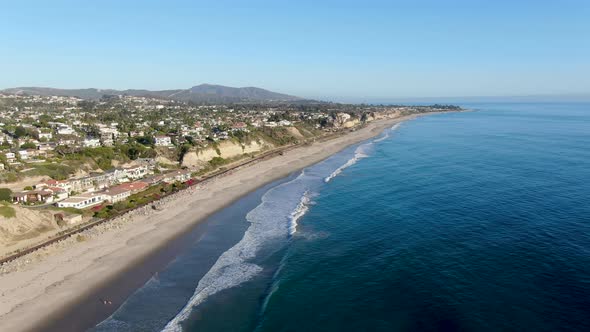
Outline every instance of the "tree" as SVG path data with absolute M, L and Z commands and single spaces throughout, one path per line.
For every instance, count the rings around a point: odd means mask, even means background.
M 276 114 L 272 114 L 268 119 L 268 120 L 273 122 L 277 122 L 281 121 L 281 117 L 280 115 L 275 113 Z
M 27 142 L 23 144 L 19 147 L 22 149 L 35 149 L 36 147 L 36 145 L 32 142 Z
M 53 119 L 50 115 L 46 114 L 41 114 L 43 115 L 40 115 L 38 120 L 42 125 L 42 127 L 46 127 L 48 122 L 52 121 Z
M 85 112 L 89 112 L 93 111 L 96 106 L 96 102 L 92 101 L 84 100 L 79 102 L 78 101 L 78 106 Z
M 183 160 L 185 155 L 190 151 L 191 145 L 189 144 L 184 144 L 180 147 L 179 152 L 179 157 L 178 159 L 181 164 Z
M 136 141 L 141 144 L 147 146 L 153 147 L 155 144 L 155 138 L 152 136 L 141 136 L 136 138 Z
M 130 146 L 128 150 L 127 148 L 127 156 L 132 160 L 134 160 L 138 158 L 141 152 L 139 148 L 135 146 Z
M 363 123 L 367 121 L 368 117 L 367 113 L 363 113 L 361 116 L 361 122 L 363 122 Z
M 5 201 L 10 202 L 12 199 L 12 190 L 8 188 L 0 188 L 0 201 Z
M 27 136 L 27 131 L 24 127 L 20 126 L 18 126 L 17 128 L 16 126 L 15 132 L 14 134 L 16 138 L 19 138 Z
M 218 157 L 213 157 L 209 162 L 212 167 L 218 167 L 226 163 L 226 160 L 224 158 Z

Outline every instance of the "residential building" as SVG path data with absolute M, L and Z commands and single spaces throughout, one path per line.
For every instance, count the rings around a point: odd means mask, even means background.
M 48 132 L 40 132 L 38 133 L 39 139 L 45 139 L 49 140 L 52 139 L 53 136 L 52 133 Z
M 12 198 L 14 203 L 49 203 L 53 202 L 53 192 L 49 190 L 31 190 L 27 191 L 13 193 Z
M 139 165 L 141 166 L 131 167 L 126 169 L 126 174 L 128 179 L 135 180 L 140 179 L 148 175 L 149 174 L 149 170 L 147 165 Z
M 158 146 L 170 146 L 172 145 L 171 138 L 168 136 L 156 136 L 155 139 L 155 145 Z
M 57 203 L 56 206 L 64 208 L 71 208 L 82 209 L 98 205 L 102 203 L 107 199 L 104 193 L 85 193 L 79 195 L 70 197 Z
M 15 153 L 11 152 L 6 152 L 5 155 L 6 158 L 8 163 L 12 163 L 16 161 L 16 157 Z
M 51 188 L 55 188 L 62 189 L 67 192 L 72 190 L 70 183 L 66 180 L 58 180 L 50 179 L 45 181 L 44 181 L 36 185 L 35 186 L 36 189 Z
M 82 143 L 84 147 L 94 148 L 99 147 L 100 147 L 101 144 L 99 139 L 95 138 L 85 138 Z
M 179 171 L 174 171 L 167 173 L 163 175 L 163 182 L 171 183 L 174 182 L 184 182 L 188 181 L 191 177 L 191 173 L 193 173 L 189 170 L 177 170 Z
M 145 183 L 141 182 L 136 182 L 132 183 L 127 183 L 105 189 L 102 193 L 105 195 L 106 200 L 111 203 L 115 203 L 124 200 L 132 194 L 144 190 L 149 186 Z
M 131 195 L 131 191 L 123 187 L 119 186 L 114 186 L 116 187 L 110 187 L 101 192 L 103 193 L 106 200 L 107 201 L 111 203 L 115 203 L 124 200 Z
M 67 125 L 62 124 L 60 125 L 59 125 L 57 129 L 57 133 L 60 135 L 74 135 L 75 133 L 75 132 L 72 128 Z

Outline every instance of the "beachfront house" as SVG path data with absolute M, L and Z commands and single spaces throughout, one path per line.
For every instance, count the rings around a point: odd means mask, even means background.
M 77 178 L 68 180 L 70 186 L 72 191 L 79 192 L 92 191 L 101 189 L 106 188 L 112 185 L 117 184 L 125 178 L 126 178 L 127 174 L 125 170 L 121 168 L 117 168 L 103 173 L 96 173 L 86 177 L 81 178 Z
M 149 174 L 149 170 L 147 165 L 139 165 L 141 166 L 131 167 L 126 169 L 126 175 L 128 179 L 135 180 L 140 179 L 144 177 Z
M 67 195 L 67 192 L 71 191 L 71 186 L 68 180 L 58 180 L 50 179 L 39 183 L 35 185 L 35 189 L 41 189 L 48 188 L 55 192 L 60 190 L 57 189 L 62 189 Z
M 105 199 L 110 203 L 114 203 L 122 201 L 126 199 L 131 195 L 138 192 L 145 190 L 148 186 L 148 184 L 141 182 L 134 182 L 132 183 L 126 183 L 116 186 L 105 189 L 102 193 L 105 195 Z
M 191 173 L 193 173 L 189 170 L 177 170 L 179 171 L 174 171 L 164 174 L 163 181 L 164 182 L 168 183 L 179 182 L 184 182 L 188 181 L 191 177 Z
M 139 181 L 142 182 L 148 185 L 149 186 L 156 185 L 164 181 L 164 175 L 158 174 L 160 175 L 155 175 L 144 178 Z
M 104 173 L 107 177 L 107 181 L 109 181 L 109 183 L 114 184 L 123 181 L 127 178 L 128 174 L 127 175 L 127 170 L 123 168 L 115 168 Z
M 12 194 L 13 203 L 22 204 L 49 203 L 53 202 L 54 198 L 53 192 L 49 190 L 28 190 L 30 191 L 17 192 Z
M 63 208 L 71 208 L 82 209 L 98 205 L 102 203 L 107 199 L 104 193 L 85 193 L 79 195 L 70 197 L 57 203 L 56 206 Z
M 47 187 L 46 190 L 48 190 L 52 192 L 53 194 L 54 201 L 59 201 L 65 199 L 69 197 L 69 193 L 68 193 L 67 189 L 62 188 L 58 187 Z
M 131 191 L 121 186 L 117 186 L 109 188 L 108 188 L 103 191 L 104 196 L 106 200 L 110 203 L 114 203 L 119 202 L 124 200 L 131 195 Z

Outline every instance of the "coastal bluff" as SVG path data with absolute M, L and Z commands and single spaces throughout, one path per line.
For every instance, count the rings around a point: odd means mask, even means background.
M 224 141 L 215 146 L 210 146 L 204 149 L 192 150 L 185 154 L 182 163 L 182 167 L 199 168 L 216 157 L 227 159 L 235 158 L 250 153 L 254 153 L 273 148 L 275 146 L 270 143 L 263 140 L 255 140 L 246 144 L 242 144 L 232 141 Z

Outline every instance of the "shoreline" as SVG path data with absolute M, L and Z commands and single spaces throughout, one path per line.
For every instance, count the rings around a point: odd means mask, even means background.
M 374 137 L 392 125 L 426 115 L 445 113 L 437 112 L 398 117 L 391 119 L 377 120 L 351 133 L 318 143 L 294 148 L 283 155 L 264 160 L 234 171 L 230 174 L 172 195 L 163 202 L 161 210 L 141 209 L 132 216 L 122 216 L 119 224 L 115 221 L 106 227 L 107 231 L 89 240 L 73 244 L 55 253 L 47 253 L 42 262 L 27 264 L 20 270 L 0 275 L 0 329 L 14 331 L 43 330 L 61 324 L 59 330 L 77 330 L 91 326 L 77 326 L 62 322 L 78 320 L 71 314 L 84 307 L 84 303 L 90 303 L 90 297 L 109 287 L 120 297 L 112 306 L 101 306 L 105 310 L 83 311 L 94 317 L 97 323 L 111 315 L 127 297 L 146 282 L 152 274 L 155 266 L 162 269 L 180 252 L 186 239 L 210 216 L 255 190 L 326 158 L 352 145 Z M 123 277 L 131 275 L 139 276 L 133 280 Z

